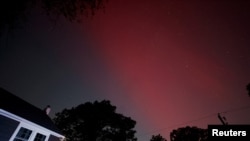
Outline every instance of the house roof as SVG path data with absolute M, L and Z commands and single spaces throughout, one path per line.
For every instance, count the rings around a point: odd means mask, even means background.
M 54 124 L 50 117 L 42 110 L 27 102 L 11 93 L 1 88 L 0 89 L 0 109 L 2 109 L 16 115 L 34 123 L 35 123 L 45 128 L 55 132 L 59 134 L 61 134 L 61 133 L 57 127 Z

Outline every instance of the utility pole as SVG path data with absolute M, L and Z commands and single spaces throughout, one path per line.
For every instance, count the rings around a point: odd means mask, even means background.
M 221 121 L 223 125 L 228 125 L 227 121 L 226 120 L 225 116 L 221 117 L 220 113 L 218 113 L 218 117 L 220 121 Z

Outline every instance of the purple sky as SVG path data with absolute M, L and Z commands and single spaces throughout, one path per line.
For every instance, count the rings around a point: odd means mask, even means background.
M 52 114 L 60 111 L 64 108 L 68 108 L 89 101 L 108 99 L 113 105 L 117 106 L 117 111 L 137 121 L 136 126 L 138 141 L 148 140 L 154 134 L 161 134 L 169 140 L 169 133 L 174 129 L 188 125 L 206 128 L 208 124 L 221 124 L 217 117 L 217 113 L 227 111 L 221 114 L 227 117 L 228 124 L 250 124 L 250 99 L 247 94 L 246 86 L 250 81 L 250 27 L 250 18 L 249 1 L 228 1 L 224 0 L 218 1 L 184 1 L 162 0 L 155 1 L 149 0 L 128 1 L 124 0 L 108 0 L 104 14 L 101 10 L 91 19 L 85 19 L 83 23 L 70 23 L 62 19 L 55 25 L 47 20 L 45 16 L 38 12 L 31 15 L 31 20 L 25 24 L 23 28 L 18 29 L 11 35 L 1 37 L 0 60 L 0 86 L 6 89 L 38 107 L 43 108 L 49 103 L 52 107 Z

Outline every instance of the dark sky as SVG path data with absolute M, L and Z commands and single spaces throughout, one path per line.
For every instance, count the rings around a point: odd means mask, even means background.
M 151 0 L 110 0 L 106 5 L 105 12 L 100 11 L 91 19 L 84 18 L 83 23 L 71 23 L 63 19 L 54 24 L 47 20 L 46 16 L 37 11 L 30 15 L 30 19 L 21 29 L 16 29 L 14 33 L 6 35 L 1 38 L 0 59 L 0 86 L 38 107 L 43 108 L 50 103 L 52 110 L 52 115 L 64 108 L 70 108 L 84 102 L 107 99 L 117 107 L 117 112 L 131 117 L 137 121 L 136 130 L 139 141 L 148 140 L 154 134 L 161 134 L 168 139 L 172 129 L 188 125 L 206 128 L 208 124 L 221 124 L 217 117 L 217 113 L 222 112 L 222 115 L 227 117 L 228 124 L 250 124 L 250 99 L 247 94 L 246 86 L 250 81 L 250 8 L 250 0 L 205 0 L 201 1 Z

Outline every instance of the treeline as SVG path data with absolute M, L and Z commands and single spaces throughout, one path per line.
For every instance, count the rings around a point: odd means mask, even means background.
M 56 125 L 63 133 L 66 137 L 66 141 L 108 141 L 137 141 L 135 134 L 136 133 L 135 129 L 136 121 L 119 113 L 116 112 L 116 106 L 112 105 L 107 99 L 102 101 L 96 101 L 92 103 L 90 102 L 84 103 L 70 109 L 64 109 L 63 111 L 56 114 L 53 120 Z M 173 129 L 170 135 L 170 141 L 207 141 L 208 135 L 208 130 L 199 128 L 194 126 L 190 127 L 189 125 L 185 127 L 181 127 L 177 129 Z M 158 134 L 159 135 L 152 135 L 150 141 L 168 141 L 162 135 Z M 246 88 L 250 97 L 250 82 L 246 87 Z
M 63 133 L 66 137 L 66 141 L 82 141 L 80 140 L 89 141 L 137 141 L 135 134 L 136 133 L 135 129 L 136 121 L 119 113 L 116 112 L 116 107 L 112 105 L 107 99 L 102 101 L 96 101 L 92 103 L 90 102 L 84 103 L 70 109 L 65 109 L 61 112 L 57 113 L 54 119 L 53 119 L 56 125 Z M 203 129 L 195 127 L 186 126 L 173 130 L 170 135 L 170 141 L 206 141 L 207 139 L 208 133 L 207 129 Z M 152 135 L 150 141 L 167 141 L 162 135 L 158 134 L 159 135 Z

